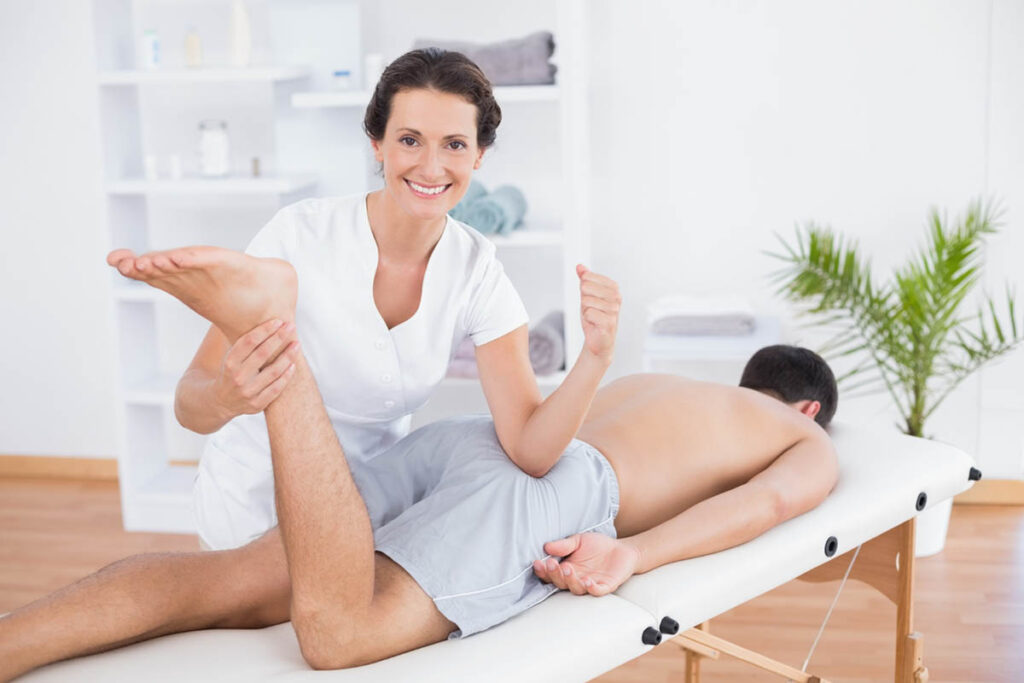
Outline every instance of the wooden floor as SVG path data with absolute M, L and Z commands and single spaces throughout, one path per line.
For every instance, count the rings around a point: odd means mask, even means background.
M 925 635 L 925 661 L 933 682 L 1024 682 L 1024 507 L 955 506 L 945 552 L 918 561 L 915 627 Z M 18 479 L 0 479 L 0 613 L 9 611 L 124 556 L 147 551 L 196 550 L 195 536 L 129 533 L 122 531 L 117 483 Z M 847 586 L 807 671 L 839 682 L 861 682 L 893 680 L 895 608 L 871 588 L 853 582 Z M 839 583 L 819 585 L 791 582 L 713 620 L 711 632 L 800 668 Z M 683 680 L 683 656 L 674 644 L 665 643 L 646 654 L 595 680 L 601 683 L 652 683 Z M 702 679 L 708 683 L 784 680 L 734 661 L 705 662 Z

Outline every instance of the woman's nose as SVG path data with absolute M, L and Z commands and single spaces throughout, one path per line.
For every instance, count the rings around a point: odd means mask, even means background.
M 440 151 L 436 149 L 428 148 L 425 152 L 422 165 L 422 169 L 425 176 L 428 176 L 423 180 L 433 180 L 440 179 L 444 173 L 443 165 L 441 161 Z

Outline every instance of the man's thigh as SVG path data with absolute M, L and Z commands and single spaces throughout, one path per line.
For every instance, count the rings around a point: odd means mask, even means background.
M 213 618 L 210 628 L 261 628 L 290 620 L 291 587 L 284 547 L 278 527 L 274 527 L 261 537 L 240 548 L 222 551 L 203 552 L 211 566 L 207 576 L 208 581 L 205 601 Z
M 403 568 L 388 557 L 378 552 L 375 556 L 375 583 L 373 605 L 368 622 L 361 626 L 358 647 L 365 661 L 376 661 L 445 640 L 458 627 L 446 618 L 436 607 L 433 600 Z

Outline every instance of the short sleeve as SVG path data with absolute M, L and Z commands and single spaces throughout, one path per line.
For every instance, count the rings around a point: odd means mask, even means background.
M 492 256 L 484 267 L 483 276 L 469 297 L 466 315 L 466 333 L 472 340 L 476 347 L 500 337 L 529 322 L 529 317 L 521 299 L 504 271 L 502 264 Z
M 291 262 L 295 244 L 295 206 L 288 206 L 279 210 L 271 219 L 251 240 L 245 250 L 246 254 L 253 256 L 279 258 Z

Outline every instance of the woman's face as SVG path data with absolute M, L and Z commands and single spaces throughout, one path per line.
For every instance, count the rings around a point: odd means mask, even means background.
M 393 96 L 390 113 L 383 140 L 371 140 L 377 161 L 382 163 L 385 182 L 385 192 L 410 216 L 426 220 L 441 218 L 460 201 L 468 188 L 473 170 L 479 167 L 484 150 L 477 147 L 476 106 L 460 96 L 426 89 L 400 91 Z

